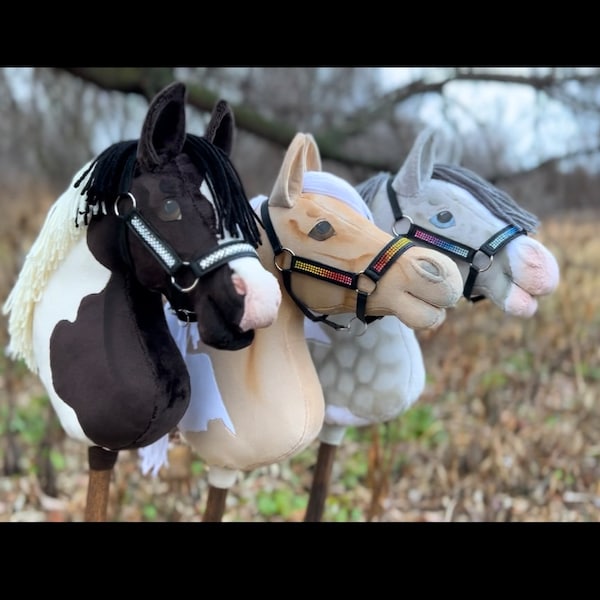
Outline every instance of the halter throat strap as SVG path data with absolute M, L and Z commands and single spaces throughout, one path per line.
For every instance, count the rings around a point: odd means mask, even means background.
M 343 329 L 346 327 L 328 319 L 328 315 L 316 315 L 295 295 L 292 289 L 292 273 L 301 273 L 343 287 L 354 290 L 357 292 L 356 315 L 359 320 L 366 324 L 382 317 L 366 316 L 366 304 L 368 296 L 375 291 L 378 281 L 389 268 L 406 250 L 415 245 L 404 236 L 398 236 L 389 241 L 371 262 L 365 270 L 358 273 L 353 273 L 296 255 L 290 249 L 283 247 L 275 231 L 269 214 L 268 199 L 262 202 L 260 209 L 262 220 L 270 243 L 274 253 L 274 265 L 282 274 L 283 282 L 287 292 L 296 304 L 308 318 L 315 322 L 321 322 L 337 330 Z M 286 252 L 290 257 L 290 264 L 287 268 L 277 263 L 277 257 Z M 368 289 L 361 286 L 362 280 L 366 278 L 374 284 Z
M 521 235 L 528 235 L 525 229 L 512 224 L 508 225 L 493 235 L 477 249 L 471 247 L 451 239 L 432 232 L 417 225 L 408 216 L 403 214 L 398 202 L 397 194 L 392 185 L 393 175 L 387 179 L 387 196 L 396 223 L 406 218 L 410 224 L 409 229 L 405 234 L 408 238 L 420 241 L 452 257 L 469 263 L 469 271 L 463 291 L 463 296 L 473 303 L 485 299 L 484 295 L 476 296 L 471 296 L 477 275 L 489 269 L 493 261 L 493 257 L 512 240 Z M 484 253 L 489 259 L 487 265 L 480 267 L 475 265 L 475 258 L 478 253 Z M 396 233 L 394 224 L 393 232 Z

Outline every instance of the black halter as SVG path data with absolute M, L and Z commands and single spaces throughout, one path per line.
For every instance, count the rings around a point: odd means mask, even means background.
M 136 202 L 133 194 L 129 193 L 127 195 L 133 203 L 130 209 L 125 215 L 120 215 L 118 206 L 120 198 L 115 202 L 114 210 L 116 215 L 122 219 L 127 228 L 135 234 L 168 274 L 171 278 L 171 284 L 178 292 L 189 293 L 194 289 L 202 277 L 234 259 L 248 256 L 260 259 L 254 247 L 246 242 L 233 240 L 222 244 L 218 244 L 206 254 L 191 261 L 182 260 L 176 252 L 165 242 L 161 238 L 151 225 L 136 208 Z M 175 277 L 188 267 L 195 277 L 193 284 L 183 288 L 177 281 Z M 173 308 L 173 312 L 182 320 L 187 322 L 196 320 L 195 315 L 190 311 L 182 309 Z
M 387 181 L 387 195 L 395 220 L 392 230 L 395 235 L 399 235 L 396 229 L 396 224 L 403 219 L 409 220 L 410 225 L 409 229 L 404 235 L 411 239 L 420 241 L 443 252 L 451 257 L 468 262 L 470 269 L 463 291 L 463 296 L 473 303 L 486 298 L 482 295 L 478 296 L 471 296 L 477 275 L 489 269 L 496 254 L 511 241 L 521 235 L 527 235 L 526 230 L 515 225 L 508 225 L 489 238 L 479 249 L 475 249 L 456 241 L 415 225 L 409 216 L 403 214 L 398 202 L 397 195 L 392 186 L 393 177 L 391 175 Z M 489 260 L 486 266 L 480 267 L 475 266 L 474 261 L 478 252 L 487 256 Z
M 348 326 L 341 325 L 328 319 L 328 315 L 317 316 L 292 292 L 291 277 L 292 272 L 302 273 L 343 287 L 355 290 L 357 294 L 356 311 L 356 316 L 365 326 L 382 316 L 366 316 L 366 299 L 375 291 L 378 281 L 393 263 L 409 248 L 415 246 L 406 236 L 400 235 L 393 238 L 377 255 L 365 270 L 357 273 L 352 273 L 326 265 L 322 263 L 298 256 L 291 250 L 283 247 L 275 231 L 269 214 L 268 199 L 265 199 L 260 207 L 262 220 L 274 253 L 274 265 L 282 274 L 285 289 L 296 304 L 308 318 L 315 322 L 321 322 L 337 330 L 348 329 Z M 286 268 L 277 262 L 277 257 L 285 252 L 290 256 L 290 266 Z M 361 277 L 365 277 L 374 283 L 370 290 L 358 288 Z

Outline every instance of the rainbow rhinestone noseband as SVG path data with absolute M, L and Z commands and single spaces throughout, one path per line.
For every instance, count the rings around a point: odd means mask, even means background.
M 527 235 L 526 230 L 515 225 L 508 225 L 493 235 L 478 249 L 473 248 L 451 239 L 437 234 L 414 224 L 413 220 L 407 215 L 403 214 L 398 202 L 397 195 L 392 186 L 393 176 L 387 180 L 387 195 L 395 220 L 392 231 L 395 235 L 399 235 L 396 228 L 396 224 L 405 218 L 410 224 L 409 229 L 404 235 L 411 239 L 416 240 L 443 252 L 453 258 L 457 258 L 469 263 L 469 273 L 462 293 L 469 301 L 474 302 L 484 299 L 486 296 L 473 296 L 472 291 L 478 274 L 489 269 L 493 261 L 494 255 L 515 238 L 521 235 Z M 489 259 L 485 265 L 481 267 L 475 266 L 475 258 L 478 253 L 482 253 Z
M 269 213 L 268 200 L 264 200 L 260 208 L 263 224 L 274 252 L 274 259 L 275 267 L 282 273 L 283 281 L 286 291 L 306 316 L 314 322 L 321 322 L 337 330 L 349 328 L 328 319 L 329 315 L 316 315 L 292 292 L 292 273 L 300 273 L 350 289 L 355 290 L 357 294 L 356 311 L 356 318 L 366 325 L 382 316 L 368 316 L 366 307 L 367 299 L 375 290 L 379 280 L 389 268 L 406 250 L 414 245 L 405 235 L 398 235 L 388 242 L 372 261 L 365 270 L 354 273 L 335 268 L 313 260 L 298 256 L 291 250 L 282 246 L 273 226 Z M 290 258 L 290 267 L 284 267 L 277 262 L 277 258 L 284 253 L 288 254 Z M 369 279 L 370 283 L 364 281 Z

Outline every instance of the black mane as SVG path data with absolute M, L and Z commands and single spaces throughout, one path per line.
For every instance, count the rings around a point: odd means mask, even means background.
M 257 222 L 258 218 L 252 209 L 239 175 L 228 155 L 222 150 L 203 137 L 187 134 L 183 149 L 194 165 L 205 178 L 215 202 L 219 226 L 218 234 L 222 236 L 226 228 L 234 237 L 241 236 L 256 247 L 261 243 Z M 84 180 L 88 178 L 81 191 L 81 195 L 86 197 L 88 206 L 97 206 L 103 201 L 117 198 L 128 193 L 137 167 L 136 153 L 139 140 L 129 140 L 115 143 L 100 153 L 73 185 L 77 189 Z M 85 211 L 85 220 L 89 211 Z

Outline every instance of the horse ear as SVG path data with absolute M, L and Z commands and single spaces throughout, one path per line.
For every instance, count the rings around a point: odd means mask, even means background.
M 307 145 L 311 144 L 307 134 L 297 132 L 285 154 L 283 162 L 269 198 L 269 205 L 290 208 L 295 205 L 297 197 L 302 193 L 304 174 L 306 170 L 306 161 Z
M 219 100 L 214 107 L 204 137 L 216 146 L 220 148 L 228 155 L 230 155 L 233 147 L 235 132 L 235 121 L 233 112 L 229 104 L 224 100 Z
M 143 125 L 137 151 L 137 160 L 143 170 L 150 170 L 172 159 L 182 152 L 186 134 L 185 97 L 186 93 L 185 85 L 179 82 L 174 82 L 166 87 L 154 97 L 149 106 Z
M 319 149 L 315 139 L 312 134 L 306 134 L 305 162 L 307 171 L 322 171 L 322 163 Z
M 392 183 L 392 187 L 400 196 L 407 197 L 415 197 L 419 196 L 424 185 L 429 182 L 432 176 L 435 159 L 435 147 L 436 141 L 434 128 L 427 128 L 420 133 L 416 139 L 405 161 L 402 165 L 395 177 Z

